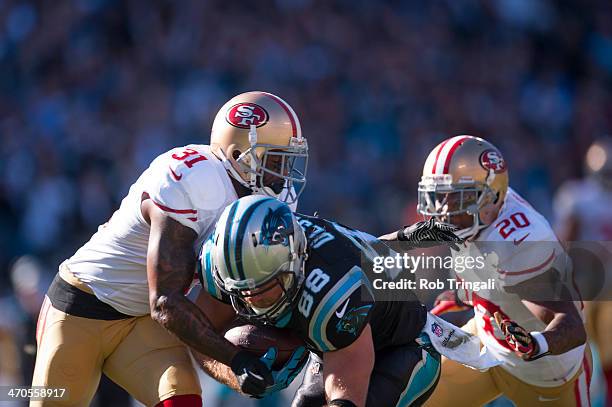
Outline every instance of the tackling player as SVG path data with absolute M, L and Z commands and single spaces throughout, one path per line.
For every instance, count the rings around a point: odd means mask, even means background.
M 426 308 L 415 298 L 411 301 L 375 302 L 366 276 L 361 268 L 362 254 L 372 253 L 376 241 L 374 237 L 327 220 L 293 213 L 287 205 L 274 199 L 259 197 L 246 197 L 232 204 L 221 216 L 214 233 L 202 248 L 199 274 L 203 288 L 211 295 L 201 295 L 199 300 L 205 309 L 211 309 L 207 302 L 216 299 L 234 307 L 218 305 L 229 318 L 235 312 L 251 322 L 290 329 L 302 339 L 312 353 L 306 377 L 293 402 L 293 406 L 399 406 L 420 405 L 434 389 L 440 373 L 440 356 L 423 330 L 427 319 Z M 430 240 L 460 241 L 457 237 L 431 221 L 414 228 L 414 234 Z M 218 380 L 235 387 L 223 366 L 209 362 L 208 371 Z M 283 381 L 286 386 L 302 367 L 296 363 L 291 371 L 285 371 L 277 383 Z M 279 390 L 273 386 L 268 392 Z
M 185 345 L 231 365 L 243 392 L 258 394 L 271 383 L 272 373 L 259 358 L 236 347 L 215 332 L 205 314 L 184 296 L 194 278 L 196 255 L 195 249 L 211 232 L 217 219 L 225 207 L 242 196 L 253 194 L 267 194 L 295 204 L 304 185 L 308 149 L 296 114 L 288 104 L 277 96 L 263 92 L 247 92 L 232 98 L 219 111 L 212 126 L 211 145 L 190 145 L 173 149 L 157 157 L 132 186 L 116 212 L 74 256 L 64 262 L 49 289 L 40 313 L 37 332 L 38 348 L 33 385 L 66 389 L 67 398 L 60 401 L 31 402 L 35 405 L 56 405 L 87 406 L 94 395 L 102 372 L 147 406 L 201 406 L 200 386 Z
M 539 300 L 534 288 L 552 287 L 561 279 L 569 278 L 568 258 L 545 218 L 508 186 L 508 172 L 506 162 L 497 148 L 483 139 L 470 136 L 458 136 L 443 141 L 428 155 L 419 187 L 418 211 L 423 215 L 453 224 L 460 229 L 457 234 L 467 239 L 466 252 L 473 256 L 487 254 L 489 260 L 484 271 L 468 270 L 455 276 L 466 281 L 479 281 L 494 277 L 498 284 L 494 290 L 444 292 L 432 312 L 440 313 L 473 307 L 475 315 L 463 329 L 476 333 L 484 344 L 505 363 L 484 372 L 469 369 L 451 360 L 443 359 L 440 383 L 427 404 L 433 406 L 480 406 L 503 394 L 520 406 L 580 406 L 589 404 L 590 355 L 584 353 L 586 336 L 580 302 Z

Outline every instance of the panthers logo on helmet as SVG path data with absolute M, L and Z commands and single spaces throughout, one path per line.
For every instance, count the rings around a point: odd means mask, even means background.
M 281 206 L 273 210 L 270 207 L 263 220 L 259 242 L 265 246 L 268 246 L 281 244 L 284 246 L 289 246 L 289 236 L 294 233 L 292 215 L 288 206 Z
M 348 311 L 337 323 L 336 328 L 338 332 L 347 332 L 353 335 L 353 336 L 357 336 L 358 330 L 363 324 L 363 320 L 367 317 L 369 309 L 372 307 L 372 304 L 368 304 L 357 308 L 353 308 Z
M 262 107 L 254 103 L 240 103 L 233 106 L 227 111 L 226 120 L 233 126 L 240 128 L 248 129 L 251 125 L 255 125 L 256 127 L 260 127 L 267 123 L 269 116 L 266 110 Z
M 504 159 L 498 151 L 490 149 L 485 151 L 481 154 L 480 161 L 480 165 L 487 170 L 493 170 L 496 174 L 506 171 L 506 164 Z

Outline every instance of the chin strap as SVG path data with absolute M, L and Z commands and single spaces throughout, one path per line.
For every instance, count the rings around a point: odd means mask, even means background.
M 489 226 L 490 223 L 487 224 L 482 221 L 480 214 L 484 207 L 486 207 L 488 204 L 481 208 L 480 207 L 482 200 L 484 200 L 486 196 L 484 192 L 476 204 L 472 205 L 468 210 L 468 214 L 471 214 L 473 217 L 473 222 L 472 226 L 456 231 L 455 234 L 460 237 L 464 239 L 468 239 L 473 237 L 477 235 L 481 230 Z M 490 170 L 487 183 L 492 180 L 495 176 L 494 172 Z
M 234 167 L 225 154 L 225 152 L 219 147 L 218 150 L 215 154 L 221 161 L 224 167 L 231 177 L 238 181 L 241 185 L 250 190 L 253 191 L 250 183 L 244 180 L 237 170 Z
M 457 236 L 463 239 L 468 239 L 477 235 L 481 230 L 485 228 L 490 225 L 483 224 L 480 219 L 479 213 L 473 214 L 473 225 L 467 228 L 462 229 L 454 232 Z
M 240 183 L 244 187 L 249 190 L 255 195 L 261 195 L 273 197 L 291 205 L 296 202 L 293 189 L 287 189 L 286 182 L 282 190 L 278 193 L 268 186 L 261 187 L 257 185 L 257 165 L 256 152 L 257 134 L 255 125 L 251 125 L 249 133 L 249 141 L 251 148 L 246 152 L 242 153 L 238 160 L 250 153 L 250 164 L 249 181 L 246 181 L 236 169 L 220 146 L 212 153 L 221 160 L 222 164 L 231 177 Z M 284 192 L 286 195 L 285 199 L 281 199 Z M 292 207 L 293 212 L 296 209 Z M 242 163 L 237 164 L 242 166 Z

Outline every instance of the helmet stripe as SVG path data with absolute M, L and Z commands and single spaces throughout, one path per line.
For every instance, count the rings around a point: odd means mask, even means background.
M 224 255 L 225 265 L 228 273 L 232 279 L 236 279 L 236 278 L 232 271 L 229 254 L 230 237 L 231 229 L 234 217 L 237 210 L 238 205 L 238 201 L 235 201 L 232 205 L 228 214 L 225 227 L 224 242 Z
M 240 279 L 245 280 L 246 276 L 244 270 L 244 266 L 242 260 L 242 248 L 244 237 L 245 231 L 249 221 L 254 211 L 262 204 L 272 199 L 271 197 L 266 199 L 262 199 L 255 202 L 249 207 L 246 210 L 242 215 L 237 229 L 236 236 L 236 240 L 234 248 L 234 259 L 238 275 Z
M 449 151 L 447 155 L 444 163 L 443 174 L 448 174 L 450 163 L 451 160 L 454 153 L 457 149 L 462 143 L 462 142 L 470 137 L 467 136 L 463 136 L 459 138 L 458 138 L 452 146 Z
M 437 165 L 441 152 L 444 147 L 451 139 L 447 139 L 439 145 L 434 162 L 432 168 L 432 174 L 435 174 Z
M 443 142 L 437 152 L 435 161 L 432 170 L 432 174 L 446 174 L 448 170 L 452 156 L 456 150 L 466 138 L 469 138 L 469 136 L 455 136 Z
M 299 128 L 299 121 L 297 118 L 297 116 L 291 107 L 283 100 L 277 96 L 266 92 L 261 92 L 272 99 L 281 106 L 288 116 L 290 120 L 292 128 L 292 133 L 293 137 L 302 138 L 301 132 L 301 128 Z
M 197 270 L 199 279 L 202 286 L 209 294 L 218 299 L 221 300 L 223 299 L 220 289 L 216 285 L 212 272 L 211 255 L 212 253 L 210 249 L 212 245 L 209 239 L 202 247 L 199 260 L 197 263 Z M 205 267 L 202 266 L 203 261 L 205 263 Z

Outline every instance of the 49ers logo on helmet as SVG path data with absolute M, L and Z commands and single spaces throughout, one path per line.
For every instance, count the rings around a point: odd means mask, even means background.
M 240 103 L 231 107 L 227 112 L 226 119 L 231 125 L 240 128 L 248 129 L 252 125 L 259 127 L 265 124 L 268 120 L 268 114 L 264 108 L 254 103 Z
M 489 149 L 483 152 L 480 157 L 480 165 L 487 170 L 493 170 L 496 174 L 506 171 L 506 164 L 504 159 L 498 151 Z

